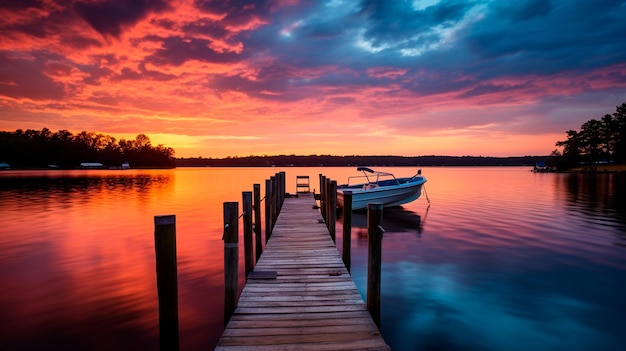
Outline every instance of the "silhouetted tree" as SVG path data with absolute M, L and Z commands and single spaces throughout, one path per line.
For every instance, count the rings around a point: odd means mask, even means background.
M 118 143 L 114 137 L 97 133 L 83 131 L 75 135 L 66 130 L 60 130 L 53 134 L 49 129 L 45 128 L 40 131 L 28 129 L 24 130 L 19 129 L 14 132 L 0 132 L 0 162 L 7 162 L 14 168 L 27 167 L 33 167 L 42 168 L 52 164 L 65 168 L 75 167 L 84 162 L 100 162 L 107 166 L 119 167 L 122 163 L 128 161 L 134 167 L 174 167 L 174 150 L 160 145 L 153 147 L 148 136 L 140 134 L 132 141 L 122 140 Z
M 599 162 L 617 162 L 622 163 L 626 161 L 626 103 L 624 103 L 617 107 L 615 113 L 611 115 L 607 114 L 599 120 L 595 119 L 590 120 L 581 125 L 580 131 L 571 130 L 567 131 L 567 140 L 556 142 L 556 146 L 563 147 L 563 163 L 570 167 L 579 163 L 584 163 L 595 164 Z

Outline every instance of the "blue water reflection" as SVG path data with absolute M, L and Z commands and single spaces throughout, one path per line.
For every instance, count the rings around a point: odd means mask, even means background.
M 432 207 L 411 205 L 407 208 L 386 210 L 383 220 L 386 231 L 383 242 L 382 307 L 381 331 L 386 340 L 397 350 L 621 350 L 626 340 L 621 311 L 626 311 L 626 303 L 623 298 L 626 288 L 626 256 L 623 251 L 625 231 L 623 205 L 625 179 L 620 175 L 599 175 L 551 175 L 556 189 L 549 197 L 553 200 L 546 203 L 545 194 L 539 195 L 541 202 L 532 198 L 486 191 L 476 195 L 476 201 L 465 199 L 463 208 L 434 196 Z M 365 262 L 359 262 L 353 273 L 361 292 L 365 296 Z M 366 235 L 364 215 L 355 213 L 359 228 L 353 229 L 353 237 Z M 428 214 L 429 220 L 421 221 Z

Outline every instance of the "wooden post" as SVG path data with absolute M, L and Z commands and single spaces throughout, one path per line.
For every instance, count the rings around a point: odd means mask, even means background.
M 271 204 L 272 216 L 272 226 L 273 226 L 277 219 L 278 213 L 278 186 L 277 188 L 278 180 L 276 176 L 277 175 L 275 175 L 270 177 L 270 178 L 272 182 L 272 195 L 271 199 L 272 205 Z
M 242 192 L 243 216 L 244 242 L 245 275 L 247 279 L 249 273 L 254 270 L 254 254 L 253 250 L 252 225 L 252 192 L 248 191 Z
M 277 199 L 276 197 L 277 203 L 277 208 L 276 219 L 280 213 L 281 207 L 282 209 L 282 204 L 284 197 L 283 193 L 282 192 L 282 173 L 277 171 L 276 176 L 277 181 L 276 186 Z
M 280 179 L 280 204 L 279 208 L 282 209 L 282 205 L 283 206 L 286 194 L 286 172 L 282 171 L 280 173 L 279 171 Z
M 275 196 L 276 211 L 276 215 L 275 220 L 276 220 L 280 212 L 281 206 L 281 175 L 278 171 L 275 175 L 275 182 L 276 180 L 275 186 L 275 190 L 276 198 Z
M 320 211 L 322 216 L 326 221 L 326 193 L 325 188 L 326 182 L 326 178 L 324 175 L 320 175 Z
M 323 174 L 320 173 L 318 174 L 319 178 L 319 194 L 320 204 L 320 208 L 322 208 L 321 203 L 322 205 L 322 189 L 323 179 L 322 181 Z
M 272 180 L 268 178 L 265 182 L 265 200 L 264 198 L 265 204 L 265 240 L 267 244 L 267 242 L 271 236 L 272 228 L 272 217 L 271 215 L 272 211 L 271 207 L 272 201 L 271 199 L 272 195 Z
M 326 178 L 325 187 L 325 214 L 326 212 L 325 218 L 327 227 L 330 231 L 330 214 L 329 216 L 330 210 L 330 191 L 329 191 L 331 179 L 330 178 Z
M 224 231 L 223 239 L 224 241 L 224 265 L 225 287 L 224 322 L 224 326 L 227 325 L 237 306 L 238 282 L 238 202 L 224 202 L 223 207 Z
M 176 241 L 176 220 L 175 215 L 154 216 L 155 233 L 154 231 L 157 279 L 158 302 L 159 310 L 159 330 L 160 350 L 179 350 L 178 311 L 177 270 Z
M 337 196 L 337 183 L 335 180 L 331 180 L 329 186 L 329 195 L 330 199 L 329 210 L 329 232 L 334 244 L 336 241 L 336 218 Z
M 256 246 L 255 251 L 256 255 L 255 258 L 257 263 L 263 251 L 262 243 L 261 220 L 261 212 L 260 208 L 261 204 L 260 189 L 260 184 L 253 184 L 253 201 L 254 223 L 255 240 Z
M 382 240 L 383 232 L 381 225 L 382 222 L 383 204 L 368 204 L 367 216 L 368 228 L 368 267 L 366 301 L 367 308 L 375 323 L 380 329 L 380 299 L 381 277 Z
M 351 266 L 351 244 L 352 210 L 352 191 L 344 191 L 343 194 L 343 243 L 342 258 L 348 272 L 350 272 Z

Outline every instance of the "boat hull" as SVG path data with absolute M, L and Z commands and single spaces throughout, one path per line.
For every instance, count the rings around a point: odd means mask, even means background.
M 423 185 L 427 180 L 423 177 L 419 177 L 415 179 L 405 180 L 406 182 L 399 184 L 386 186 L 382 186 L 370 189 L 363 185 L 359 185 L 339 187 L 337 191 L 337 201 L 339 207 L 344 208 L 344 191 L 352 191 L 352 210 L 365 209 L 369 203 L 376 203 L 381 204 L 385 207 L 397 206 L 417 200 L 421 194 Z

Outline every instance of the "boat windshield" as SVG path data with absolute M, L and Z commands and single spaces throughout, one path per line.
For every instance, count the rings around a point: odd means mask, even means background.
M 374 171 L 368 168 L 364 167 L 360 167 L 356 169 L 363 172 L 363 175 L 355 176 L 348 177 L 348 186 L 357 184 L 361 184 L 365 183 L 370 184 L 377 184 L 382 181 L 395 181 L 396 184 L 401 184 L 396 178 L 394 174 L 385 172 Z

